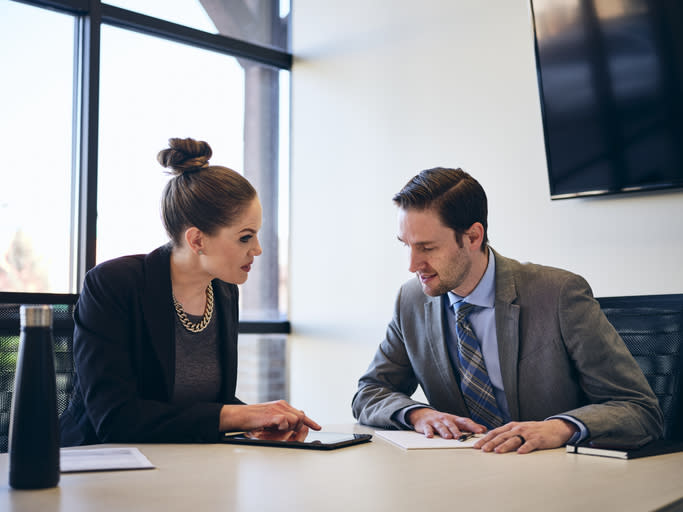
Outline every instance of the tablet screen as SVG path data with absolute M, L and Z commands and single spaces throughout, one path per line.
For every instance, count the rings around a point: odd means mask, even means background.
M 235 434 L 226 433 L 222 442 L 238 444 L 246 444 L 298 448 L 302 448 L 324 450 L 329 450 L 362 443 L 367 442 L 373 437 L 369 434 L 354 434 L 331 432 L 320 432 L 310 430 L 304 441 L 288 440 L 278 439 L 278 433 L 270 432 L 265 432 L 262 434 L 243 433 Z

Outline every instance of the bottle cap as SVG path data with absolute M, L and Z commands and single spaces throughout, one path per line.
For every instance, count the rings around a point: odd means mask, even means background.
M 22 327 L 52 327 L 53 313 L 53 308 L 49 305 L 22 305 L 20 309 L 20 321 Z

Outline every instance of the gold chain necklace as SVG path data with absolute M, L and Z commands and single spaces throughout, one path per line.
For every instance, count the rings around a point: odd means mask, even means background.
M 177 300 L 174 295 L 172 295 L 174 306 L 179 319 L 182 324 L 188 332 L 197 333 L 203 331 L 208 325 L 212 317 L 214 305 L 214 296 L 212 284 L 210 281 L 206 291 L 206 301 L 207 299 L 205 310 L 202 319 L 196 323 L 192 323 L 189 319 L 181 304 Z

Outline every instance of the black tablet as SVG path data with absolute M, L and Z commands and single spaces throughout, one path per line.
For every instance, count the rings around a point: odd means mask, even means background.
M 267 446 L 321 450 L 331 450 L 367 442 L 373 437 L 369 434 L 354 434 L 330 432 L 320 432 L 311 430 L 304 441 L 297 441 L 289 440 L 285 441 L 269 438 L 261 438 L 252 436 L 246 433 L 226 433 L 223 439 L 224 443 Z

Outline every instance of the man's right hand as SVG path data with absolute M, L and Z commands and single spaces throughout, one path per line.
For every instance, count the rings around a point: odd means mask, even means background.
M 451 414 L 441 412 L 428 408 L 418 408 L 408 412 L 406 418 L 412 425 L 415 431 L 423 433 L 426 437 L 431 438 L 436 434 L 445 439 L 457 438 L 464 432 L 484 433 L 487 430 L 485 426 L 476 423 L 469 418 L 456 416 Z

